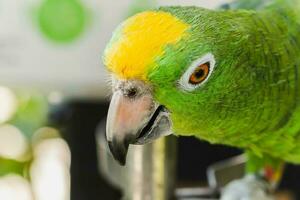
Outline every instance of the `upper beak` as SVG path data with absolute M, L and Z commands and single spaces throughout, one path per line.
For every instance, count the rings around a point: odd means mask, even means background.
M 116 90 L 112 97 L 108 113 L 106 131 L 107 140 L 111 151 L 115 159 L 118 160 L 121 165 L 125 165 L 127 152 L 128 150 L 129 144 L 143 144 L 151 141 L 161 136 L 170 134 L 170 129 L 171 125 L 168 114 L 163 106 L 161 106 L 154 102 L 152 95 L 148 92 L 143 92 L 135 91 L 134 95 L 130 95 L 124 90 Z M 132 87 L 130 87 L 131 91 Z

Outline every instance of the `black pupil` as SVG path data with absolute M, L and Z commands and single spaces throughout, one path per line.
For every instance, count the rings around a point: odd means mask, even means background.
M 205 73 L 204 69 L 201 68 L 197 69 L 197 70 L 194 74 L 194 75 L 197 79 L 201 79 L 204 75 L 205 77 Z M 204 64 L 207 66 L 209 66 L 209 63 Z
M 196 74 L 194 74 L 197 79 L 199 79 L 204 76 L 205 73 L 203 69 L 199 69 L 194 73 Z

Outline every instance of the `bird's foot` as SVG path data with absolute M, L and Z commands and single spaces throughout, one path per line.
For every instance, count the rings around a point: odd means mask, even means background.
M 265 181 L 261 179 L 260 179 L 254 175 L 248 175 L 243 178 L 232 182 L 227 185 L 222 192 L 221 199 L 222 200 L 271 200 L 275 199 L 270 194 L 270 185 Z

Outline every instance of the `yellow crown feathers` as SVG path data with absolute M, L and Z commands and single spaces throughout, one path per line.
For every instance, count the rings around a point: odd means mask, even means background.
M 171 44 L 176 44 L 182 37 L 190 26 L 169 13 L 160 11 L 146 11 L 131 17 L 122 24 L 120 29 L 115 33 L 115 37 L 105 51 L 104 56 L 104 61 L 107 68 L 119 78 L 126 79 L 137 79 L 146 80 L 147 71 L 157 57 L 163 55 L 165 46 Z

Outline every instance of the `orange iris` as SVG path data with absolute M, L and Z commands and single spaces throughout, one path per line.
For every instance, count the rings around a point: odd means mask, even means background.
M 205 80 L 209 74 L 210 66 L 210 64 L 209 63 L 206 63 L 199 65 L 194 71 L 192 75 L 191 75 L 189 79 L 189 83 L 195 85 L 199 84 Z

